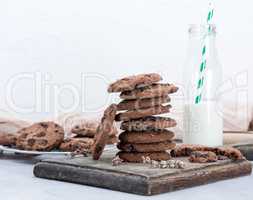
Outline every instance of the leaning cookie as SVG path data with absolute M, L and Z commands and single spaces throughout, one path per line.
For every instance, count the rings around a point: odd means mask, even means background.
M 118 143 L 118 137 L 116 136 L 109 136 L 108 141 L 107 139 L 107 144 L 114 144 Z
M 168 96 L 162 96 L 164 97 L 159 97 L 143 99 L 125 100 L 122 101 L 117 105 L 118 111 L 129 110 L 136 110 L 146 108 L 148 108 L 160 105 L 165 104 L 170 102 L 170 97 Z
M 173 139 L 175 135 L 174 133 L 168 130 L 156 130 L 158 131 L 154 131 L 136 132 L 128 132 L 126 131 L 120 134 L 119 137 L 120 141 L 123 143 L 134 143 L 136 144 L 141 143 L 139 144 L 146 143 L 151 143 L 164 142 L 169 141 Z
M 171 149 L 175 147 L 176 145 L 176 144 L 170 141 L 164 141 L 166 142 L 154 143 L 150 143 L 136 144 L 130 143 L 120 143 L 117 145 L 118 149 L 119 149 L 125 152 L 157 152 L 166 151 Z
M 92 151 L 93 159 L 95 160 L 99 160 L 100 156 L 101 156 L 106 145 L 109 137 L 109 133 L 111 132 L 115 118 L 117 110 L 117 105 L 115 104 L 113 104 L 107 108 L 104 113 L 104 115 L 98 128 L 94 143 L 92 147 Z
M 59 148 L 60 150 L 65 151 L 73 152 L 78 151 L 90 153 L 91 152 L 91 148 L 94 142 L 94 140 L 90 138 L 68 138 L 70 139 L 65 139 L 61 144 Z
M 62 127 L 57 124 L 53 122 L 40 122 L 42 123 L 37 123 L 30 126 L 19 131 L 16 143 L 17 148 L 27 150 L 48 151 L 58 147 L 62 142 L 64 138 L 64 131 Z
M 165 152 L 161 152 L 143 153 L 134 153 L 124 152 L 122 151 L 117 154 L 119 157 L 121 159 L 126 162 L 141 163 L 143 162 L 143 157 L 148 157 L 152 160 L 160 161 L 164 160 L 168 160 L 172 158 L 171 157 L 169 153 Z
M 121 92 L 135 89 L 137 87 L 147 86 L 160 81 L 162 80 L 162 78 L 159 74 L 153 73 L 149 74 L 143 74 L 132 76 L 126 77 L 115 82 L 110 85 L 108 89 L 108 92 L 112 93 L 115 92 Z
M 115 120 L 118 121 L 129 121 L 133 119 L 137 119 L 153 115 L 158 115 L 162 114 L 169 113 L 171 108 L 171 105 L 165 105 L 167 106 L 159 105 L 161 106 L 157 106 L 149 108 L 136 110 L 131 111 L 127 111 L 122 113 L 117 114 Z
M 128 131 L 140 131 L 157 130 L 164 129 L 174 127 L 178 124 L 177 123 L 174 119 L 163 117 L 153 116 L 149 116 L 144 118 L 134 120 L 126 121 L 122 123 L 120 128 L 123 130 Z
M 178 91 L 178 87 L 172 84 L 153 84 L 153 85 L 140 88 L 137 88 L 131 91 L 126 91 L 121 93 L 120 96 L 121 99 L 129 100 L 134 99 L 139 99 L 152 98 L 165 96 L 169 94 L 174 93 Z

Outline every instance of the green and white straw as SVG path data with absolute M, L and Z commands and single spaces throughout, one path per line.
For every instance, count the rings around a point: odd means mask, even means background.
M 201 55 L 201 63 L 199 69 L 199 77 L 197 83 L 197 94 L 195 98 L 195 104 L 199 104 L 201 102 L 203 90 L 205 78 L 205 71 L 207 63 L 207 59 L 208 41 L 208 36 L 211 31 L 211 23 L 213 18 L 214 10 L 212 2 L 210 2 L 209 5 L 209 7 L 207 19 L 206 21 L 208 26 L 208 32 L 203 38 L 203 44 L 201 50 L 202 50 Z

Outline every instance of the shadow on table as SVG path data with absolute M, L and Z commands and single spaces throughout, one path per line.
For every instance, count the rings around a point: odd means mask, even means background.
M 41 160 L 39 159 L 38 159 L 34 156 L 21 155 L 15 154 L 11 154 L 4 153 L 0 154 L 0 159 L 3 160 L 12 160 L 16 162 L 18 162 L 24 164 L 33 164 L 31 165 L 35 164 Z
M 63 158 L 65 156 L 59 155 L 61 156 L 55 155 L 54 156 L 44 155 L 37 156 L 31 155 L 16 154 L 12 153 L 0 153 L 0 160 L 12 160 L 18 163 L 33 165 L 45 159 L 59 158 Z

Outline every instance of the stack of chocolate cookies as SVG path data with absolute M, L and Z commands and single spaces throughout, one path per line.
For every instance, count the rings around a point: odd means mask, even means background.
M 162 160 L 170 160 L 170 155 L 167 151 L 175 147 L 177 145 L 171 141 L 175 134 L 167 129 L 173 127 L 177 124 L 175 120 L 167 117 L 155 116 L 158 115 L 169 113 L 171 108 L 169 95 L 178 91 L 178 88 L 172 84 L 159 83 L 163 78 L 158 74 L 153 73 L 151 74 L 143 74 L 127 77 L 117 81 L 109 86 L 108 91 L 109 93 L 120 92 L 120 97 L 122 100 L 117 106 L 118 113 L 116 116 L 116 121 L 121 121 L 121 128 L 124 132 L 121 133 L 119 137 L 120 141 L 117 146 L 120 151 L 118 155 L 121 159 L 127 162 L 142 162 L 144 157 L 150 157 L 150 159 L 159 161 Z

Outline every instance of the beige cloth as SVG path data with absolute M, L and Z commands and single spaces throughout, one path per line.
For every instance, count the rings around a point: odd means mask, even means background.
M 0 118 L 0 133 L 12 134 L 16 134 L 19 130 L 26 127 L 30 125 L 31 123 L 27 121 L 24 121 L 12 118 Z
M 248 105 L 241 105 L 231 104 L 227 103 L 229 104 L 224 105 L 223 113 L 224 125 L 224 131 L 229 132 L 247 132 L 249 128 L 249 125 L 251 121 L 253 118 L 253 107 L 252 107 Z

